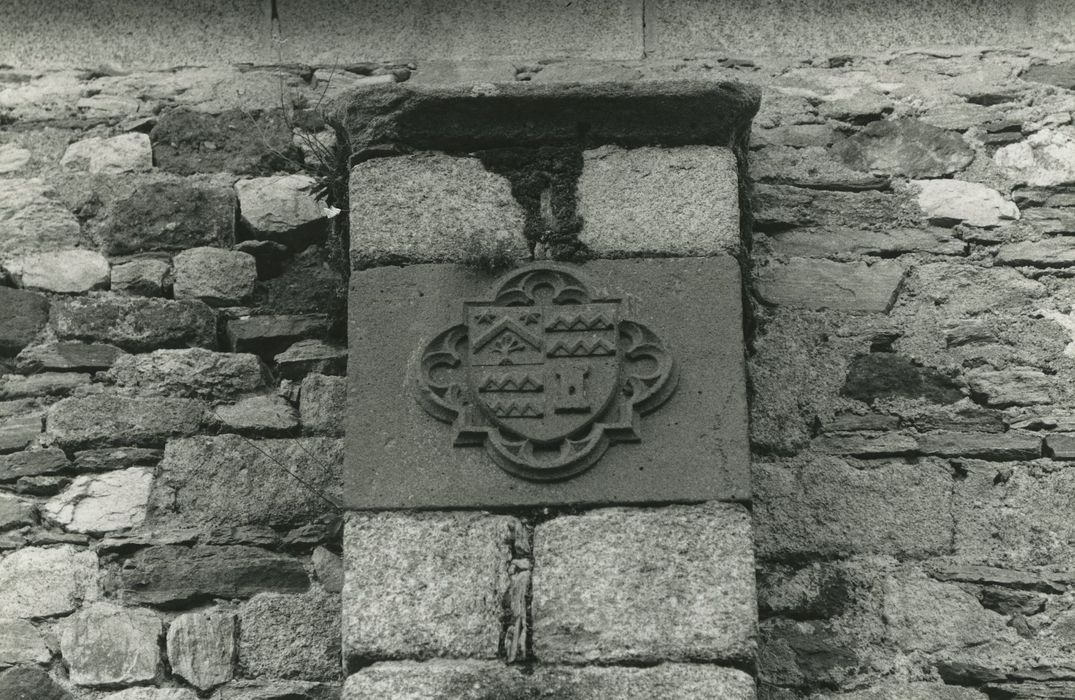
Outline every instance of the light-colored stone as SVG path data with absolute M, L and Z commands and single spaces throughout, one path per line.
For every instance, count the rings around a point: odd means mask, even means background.
M 80 551 L 69 544 L 51 548 L 29 547 L 15 551 L 0 561 L 0 617 L 34 618 L 58 615 L 73 611 L 84 601 L 95 600 L 98 596 L 98 560 L 94 552 Z
M 1075 182 L 1075 135 L 1070 128 L 1063 130 L 1045 128 L 1033 133 L 1024 140 L 998 149 L 994 156 L 994 162 L 1010 176 L 1028 185 L 1046 187 Z
M 238 304 L 252 296 L 257 276 L 255 258 L 246 253 L 211 247 L 200 247 L 186 250 L 173 257 L 174 279 L 173 291 L 176 298 L 197 298 L 209 304 L 225 306 Z
M 252 354 L 216 352 L 200 348 L 159 350 L 146 354 L 127 355 L 118 358 L 107 375 L 110 380 L 119 386 L 137 389 L 140 395 L 179 396 L 183 397 L 224 399 L 260 389 L 266 384 L 262 366 L 257 356 Z
M 508 589 L 511 535 L 516 521 L 511 517 L 462 512 L 407 514 L 403 513 L 351 514 L 348 518 L 344 541 L 345 581 L 343 596 L 344 654 L 361 658 L 425 658 L 438 656 L 496 658 L 500 641 L 503 596 Z
M 161 296 L 165 287 L 169 282 L 171 267 L 170 262 L 157 258 L 137 258 L 125 262 L 113 264 L 111 272 L 111 288 L 113 292 L 152 297 Z
M 70 678 L 73 683 L 84 686 L 130 685 L 153 680 L 157 675 L 160 658 L 159 640 L 162 633 L 162 623 L 155 613 L 139 608 L 125 608 L 109 603 L 99 602 L 84 608 L 63 623 L 60 644 L 62 654 L 70 672 Z
M 320 545 L 314 551 L 312 555 L 312 564 L 318 580 L 326 591 L 339 594 L 342 590 L 344 578 L 342 558 Z
M 370 160 L 355 167 L 351 175 L 351 228 L 350 235 L 352 264 L 359 268 L 404 260 L 414 262 L 467 262 L 477 264 L 492 264 L 525 258 L 530 252 L 524 237 L 524 212 L 513 198 L 508 180 L 485 169 L 478 159 L 434 154 L 420 154 Z
M 1075 241 L 1068 237 L 1059 236 L 1036 241 L 1027 241 L 1003 245 L 997 251 L 996 261 L 1001 264 L 1016 265 L 1028 265 L 1040 267 L 1069 267 L 1075 264 Z
M 750 515 L 741 505 L 723 504 L 646 509 L 601 509 L 583 515 L 559 517 L 536 526 L 534 539 L 533 613 L 535 656 L 547 662 L 587 663 L 638 662 L 669 660 L 741 661 L 753 658 L 755 651 L 756 601 Z
M 932 222 L 942 225 L 952 225 L 960 222 L 977 227 L 995 227 L 1005 221 L 1019 219 L 1019 210 L 1013 202 L 1004 199 L 999 192 L 979 183 L 950 179 L 939 179 L 935 180 L 912 180 L 911 183 L 918 188 L 917 200 L 921 209 Z
M 317 181 L 306 175 L 292 174 L 240 180 L 235 185 L 242 219 L 258 238 L 275 239 L 323 219 L 325 215 L 323 208 L 311 192 Z
M 986 696 L 976 689 L 949 685 L 942 683 L 918 682 L 906 683 L 888 682 L 866 689 L 836 694 L 829 696 L 833 700 L 907 700 L 986 700 Z
M 101 700 L 197 700 L 197 695 L 191 690 L 183 688 L 162 688 L 136 687 L 109 694 L 101 698 Z
M 7 179 L 0 188 L 0 247 L 4 259 L 24 254 L 73 247 L 79 243 L 80 225 L 74 214 L 65 207 L 53 190 L 40 179 Z
M 578 239 L 600 257 L 661 255 L 690 256 L 736 253 L 739 249 L 740 232 L 738 177 L 735 155 L 727 148 L 710 146 L 689 146 L 674 148 L 645 147 L 632 149 L 608 146 L 583 152 L 583 169 L 578 185 L 578 212 L 584 223 Z
M 999 371 L 986 368 L 980 368 L 967 373 L 967 381 L 973 395 L 979 395 L 986 405 L 1002 407 L 1007 406 L 1022 406 L 1052 403 L 1055 389 L 1054 380 L 1040 370 L 1033 368 L 1013 368 Z
M 916 266 L 909 278 L 902 296 L 914 298 L 943 309 L 945 313 L 953 318 L 976 315 L 988 311 L 1016 311 L 1037 299 L 1047 296 L 1048 292 L 1044 284 L 1039 281 L 1026 278 L 1016 270 L 1002 267 L 982 267 L 975 265 L 941 262 Z M 917 308 L 912 306 L 913 313 L 918 313 Z
M 138 526 L 145 519 L 150 490 L 153 480 L 153 470 L 148 468 L 131 468 L 123 470 L 94 474 L 80 475 L 62 492 L 44 505 L 42 512 L 47 519 L 69 531 L 98 535 Z
M 891 307 L 899 291 L 904 275 L 904 268 L 897 261 L 883 260 L 869 265 L 865 262 L 843 263 L 826 260 L 794 257 L 786 264 L 775 263 L 755 270 L 755 290 L 764 303 L 810 309 L 828 309 L 844 311 L 887 312 Z
M 0 145 L 0 174 L 6 174 L 16 172 L 28 164 L 32 156 L 31 151 L 27 149 L 12 143 Z
M 920 573 L 910 573 L 891 576 L 883 583 L 883 612 L 889 639 L 904 651 L 936 652 L 943 649 L 971 646 L 994 640 L 1016 638 L 1015 631 L 1007 627 L 1007 620 L 1003 615 L 984 609 L 974 595 L 953 584 L 936 581 Z
M 231 679 L 234 672 L 233 666 L 236 653 L 236 618 L 234 613 L 219 608 L 182 614 L 170 624 L 167 635 L 167 656 L 173 672 L 200 690 L 208 690 Z
M 206 404 L 199 400 L 180 398 L 133 397 L 105 394 L 66 398 L 49 407 L 46 418 L 47 432 L 59 445 L 72 448 L 98 447 L 112 445 L 136 445 L 159 446 L 168 438 L 195 434 L 206 422 Z
M 342 668 L 340 630 L 340 597 L 316 588 L 305 594 L 291 595 L 272 593 L 260 594 L 243 603 L 240 609 L 240 626 L 239 663 L 247 677 L 296 678 L 307 680 L 333 680 L 340 676 Z
M 298 427 L 299 423 L 298 411 L 282 397 L 274 395 L 259 395 L 242 399 L 233 404 L 217 406 L 213 411 L 214 416 L 224 428 L 242 433 L 271 434 L 288 433 Z
M 301 385 L 299 407 L 301 424 L 304 432 L 343 435 L 343 421 L 345 416 L 347 399 L 346 378 L 330 376 L 314 373 L 304 377 Z
M 0 531 L 31 525 L 35 524 L 35 508 L 32 502 L 24 500 L 6 492 L 0 492 Z
M 153 168 L 152 151 L 149 135 L 137 132 L 132 132 L 107 138 L 93 137 L 73 143 L 68 147 L 61 160 L 61 165 L 70 169 L 87 171 L 91 174 L 115 175 L 149 170 Z
M 7 400 L 25 397 L 52 395 L 66 395 L 76 388 L 90 383 L 91 379 L 90 374 L 66 372 L 43 372 L 38 374 L 24 375 L 0 375 L 0 400 Z
M 108 261 L 97 252 L 83 249 L 68 249 L 42 253 L 30 254 L 8 260 L 3 265 L 16 284 L 20 287 L 59 293 L 84 293 L 92 290 L 108 288 L 110 279 L 110 269 Z
M 51 658 L 51 654 L 42 636 L 30 622 L 21 619 L 3 618 L 0 622 L 0 667 L 23 664 L 47 664 Z

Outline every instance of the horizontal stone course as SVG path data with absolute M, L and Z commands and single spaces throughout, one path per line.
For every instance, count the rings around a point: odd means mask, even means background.
M 50 316 L 51 325 L 59 339 L 109 343 L 131 352 L 194 346 L 212 348 L 216 343 L 216 317 L 212 309 L 198 300 L 170 300 L 110 295 L 101 295 L 60 300 L 53 304 Z
M 191 435 L 198 432 L 206 424 L 208 407 L 205 402 L 193 399 L 154 397 L 136 397 L 112 394 L 99 394 L 64 399 L 49 407 L 46 418 L 46 433 L 65 449 L 79 449 L 109 446 L 141 446 L 152 447 L 162 445 L 169 438 Z
M 226 399 L 263 388 L 266 382 L 265 371 L 257 356 L 244 353 L 224 353 L 197 348 L 159 350 L 146 354 L 126 355 L 116 359 L 106 377 L 118 386 L 137 390 L 139 395 L 148 396 L 156 395 L 214 399 Z

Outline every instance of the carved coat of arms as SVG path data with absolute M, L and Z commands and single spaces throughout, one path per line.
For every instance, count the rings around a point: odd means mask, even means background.
M 614 442 L 640 441 L 639 416 L 658 408 L 674 391 L 677 379 L 675 362 L 656 334 L 642 324 L 625 317 L 621 299 L 595 299 L 589 286 L 574 268 L 555 264 L 540 264 L 513 271 L 499 281 L 491 299 L 463 302 L 463 322 L 438 333 L 422 351 L 418 376 L 419 402 L 433 417 L 452 424 L 454 446 L 484 446 L 497 465 L 516 476 L 537 481 L 565 480 L 590 468 Z

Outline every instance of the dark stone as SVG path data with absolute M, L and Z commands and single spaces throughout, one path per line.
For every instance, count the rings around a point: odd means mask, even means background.
M 41 435 L 43 426 L 42 415 L 23 415 L 0 420 L 0 454 L 8 453 L 23 450 Z
M 46 371 L 95 371 L 109 369 L 117 358 L 127 353 L 113 345 L 98 343 L 66 342 L 57 342 L 45 345 L 29 347 L 23 350 L 17 358 L 17 368 L 22 372 L 30 374 Z
M 824 627 L 823 623 L 803 625 L 791 620 L 775 619 L 763 627 L 758 656 L 758 677 L 764 682 L 782 685 L 834 685 L 855 670 L 861 663 L 852 648 L 848 648 L 834 633 Z
M 1069 90 L 1075 90 L 1075 60 L 1054 64 L 1043 64 L 1031 66 L 1022 72 L 1019 77 L 1024 80 L 1053 85 Z
M 185 181 L 149 182 L 139 186 L 128 196 L 115 202 L 97 233 L 108 254 L 115 255 L 158 250 L 172 251 L 207 245 L 227 247 L 234 243 L 236 197 L 232 188 L 221 184 L 193 183 Z
M 20 494 L 49 497 L 58 493 L 71 483 L 72 479 L 67 477 L 37 476 L 39 477 L 23 477 L 18 480 L 15 485 L 15 491 Z
M 0 355 L 14 355 L 30 344 L 48 320 L 49 306 L 47 298 L 40 293 L 0 286 Z
M 564 481 L 533 481 L 514 476 L 498 466 L 481 446 L 453 447 L 452 427 L 424 412 L 413 389 L 418 352 L 440 331 L 463 320 L 463 300 L 487 298 L 495 284 L 489 275 L 458 265 L 415 265 L 403 268 L 376 268 L 352 274 L 350 317 L 352 367 L 349 373 L 345 494 L 348 506 L 359 508 L 449 507 L 747 499 L 750 495 L 739 268 L 732 257 L 684 259 L 596 261 L 569 271 L 588 278 L 597 298 L 630 298 L 628 317 L 646 326 L 673 350 L 679 373 L 678 387 L 667 401 L 639 419 L 640 442 L 616 444 L 588 470 Z
M 323 336 L 328 331 L 328 323 L 325 317 L 320 315 L 268 315 L 231 319 L 226 322 L 226 333 L 229 349 L 235 352 L 250 352 L 268 360 L 286 349 L 298 340 Z
M 23 451 L 0 457 L 0 482 L 16 480 L 20 478 L 50 474 L 67 468 L 71 465 L 64 452 L 56 447 L 38 450 Z
M 831 421 L 825 422 L 822 427 L 822 431 L 828 433 L 871 431 L 883 431 L 896 430 L 899 426 L 899 417 L 873 413 L 862 415 L 847 413 L 836 415 Z
M 73 696 L 58 684 L 43 670 L 35 667 L 24 666 L 11 668 L 0 674 L 0 700 L 74 700 Z
M 1035 459 L 1041 456 L 1042 448 L 1042 438 L 1036 434 L 1017 431 L 999 433 L 971 432 L 958 432 L 941 430 L 924 433 L 918 436 L 918 449 L 922 454 L 954 457 L 961 456 L 987 460 L 1010 461 Z
M 230 599 L 245 598 L 267 591 L 290 593 L 303 592 L 309 588 L 309 580 L 301 561 L 250 546 L 196 546 L 191 548 L 166 545 L 150 547 L 140 551 L 124 563 L 120 576 L 126 599 L 131 603 L 166 606 L 207 601 L 216 598 Z
M 910 398 L 924 398 L 935 403 L 946 404 L 960 400 L 964 396 L 956 382 L 935 369 L 917 366 L 907 357 L 893 353 L 872 353 L 857 355 L 851 362 L 842 392 L 844 396 L 870 403 L 879 398 L 903 397 Z
M 831 150 L 846 165 L 860 171 L 913 178 L 931 178 L 944 176 L 966 167 L 974 159 L 974 152 L 963 140 L 959 134 L 913 119 L 873 121 L 859 132 L 835 144 Z
M 348 354 L 347 348 L 333 345 L 314 339 L 297 341 L 283 352 L 273 357 L 278 372 L 282 377 L 293 380 L 300 380 L 307 375 L 313 373 L 335 376 L 340 376 L 346 373 Z
M 968 431 L 994 433 L 1004 432 L 1007 428 L 1004 418 L 1004 414 L 1000 411 L 977 407 L 966 407 L 955 411 L 937 411 L 927 414 L 914 417 L 913 424 L 920 432 L 937 431 Z
M 163 450 L 153 448 L 121 447 L 84 450 L 75 452 L 73 456 L 75 465 L 80 471 L 105 471 L 140 466 L 155 466 L 161 459 L 163 455 Z
M 320 246 L 311 246 L 282 264 L 282 269 L 272 278 L 257 283 L 255 294 L 257 307 L 276 314 L 333 314 L 342 312 L 334 307 L 346 304 L 345 283 L 341 275 L 331 267 L 327 252 Z M 262 278 L 263 258 L 255 256 L 258 262 L 259 278 Z
M 1035 681 L 1006 683 L 992 683 L 986 686 L 989 697 L 998 700 L 1069 700 L 1075 697 L 1075 681 L 1067 681 L 1040 682 Z
M 292 131 L 282 110 L 252 113 L 241 110 L 230 110 L 216 115 L 179 108 L 164 113 L 150 134 L 156 163 L 163 170 L 183 175 L 198 173 L 227 172 L 239 174 L 267 175 L 280 171 L 295 171 L 302 165 L 302 152 L 292 141 Z
M 1018 614 L 1026 616 L 1034 615 L 1043 611 L 1048 598 L 1044 595 L 1039 593 L 1009 589 L 1002 587 L 990 586 L 981 588 L 977 593 L 982 606 L 1007 616 Z
M 972 663 L 953 661 L 939 661 L 936 665 L 937 672 L 946 683 L 954 685 L 976 686 L 986 683 L 1005 679 L 1005 673 Z
M 110 343 L 132 352 L 140 352 L 164 348 L 200 347 L 213 348 L 216 344 L 216 313 L 201 301 L 103 295 L 60 299 L 52 308 L 51 323 L 59 338 Z

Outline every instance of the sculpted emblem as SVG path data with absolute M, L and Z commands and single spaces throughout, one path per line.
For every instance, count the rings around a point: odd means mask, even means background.
M 652 329 L 625 317 L 621 299 L 594 298 L 589 286 L 574 268 L 555 264 L 542 264 L 514 270 L 499 281 L 491 299 L 463 302 L 463 322 L 438 333 L 422 351 L 418 376 L 419 402 L 431 416 L 452 424 L 454 446 L 484 446 L 497 465 L 513 475 L 538 482 L 568 479 L 590 468 L 614 442 L 639 442 L 639 417 L 659 407 L 674 391 L 678 378 L 673 358 Z

